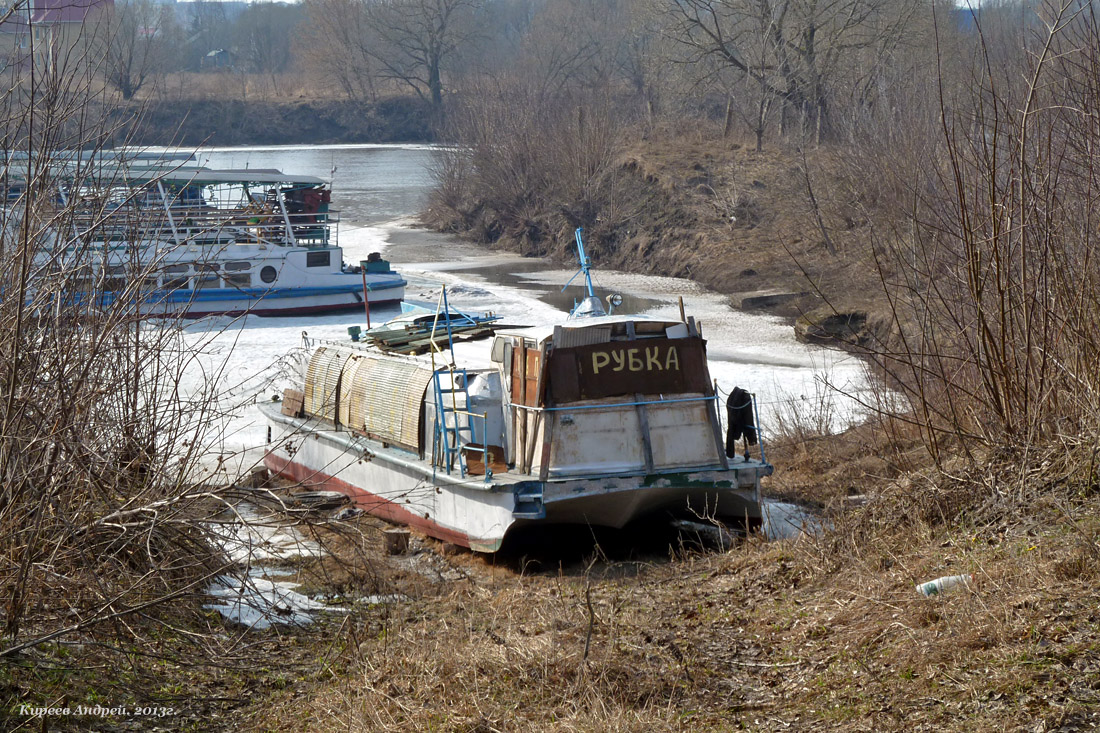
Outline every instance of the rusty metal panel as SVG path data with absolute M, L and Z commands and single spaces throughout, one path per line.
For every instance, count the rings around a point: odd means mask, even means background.
M 335 419 L 340 380 L 344 364 L 348 359 L 351 353 L 332 347 L 320 347 L 314 352 L 307 369 L 305 388 L 304 408 L 307 414 L 331 420 Z
M 684 339 L 653 338 L 569 348 L 554 348 L 549 360 L 550 393 L 555 403 L 637 394 L 661 394 L 710 393 L 705 365 L 706 356 L 703 339 L 697 337 Z
M 649 404 L 647 410 L 654 467 L 658 470 L 686 467 L 719 466 L 721 462 L 713 435 L 708 413 L 709 401 Z M 680 396 L 682 397 L 704 397 L 701 393 Z M 648 396 L 646 400 L 656 400 L 658 396 Z
M 549 475 L 558 476 L 658 471 L 686 468 L 719 468 L 721 461 L 711 431 L 707 410 L 708 402 L 701 399 L 705 395 L 698 393 L 682 396 L 700 398 L 699 402 L 660 403 L 660 395 L 642 395 L 638 401 L 634 398 L 611 398 L 603 408 L 569 410 L 569 406 L 559 406 L 556 416 L 549 466 Z M 652 467 L 647 466 L 642 424 L 648 422 Z M 646 402 L 644 421 L 636 401 Z M 587 401 L 576 403 L 577 407 L 599 404 Z
M 555 348 L 568 348 L 606 343 L 611 342 L 612 325 L 603 326 L 592 326 L 577 328 L 569 328 L 563 327 L 558 333 L 554 344 Z
M 645 470 L 645 460 L 640 431 L 639 415 L 636 407 L 632 404 L 610 405 L 605 409 L 568 411 L 563 409 L 557 413 L 549 465 L 549 474 L 554 476 L 638 472 Z

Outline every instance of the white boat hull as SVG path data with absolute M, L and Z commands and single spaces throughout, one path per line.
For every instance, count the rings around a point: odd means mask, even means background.
M 754 461 L 736 463 L 728 470 L 698 470 L 656 475 L 608 475 L 539 480 L 535 477 L 506 474 L 489 477 L 448 475 L 415 456 L 314 419 L 284 416 L 277 405 L 261 405 L 269 424 L 270 439 L 264 465 L 272 472 L 313 488 L 322 488 L 344 492 L 366 511 L 396 523 L 407 525 L 439 539 L 488 553 L 498 550 L 510 529 L 532 524 L 582 524 L 620 528 L 638 518 L 665 510 L 726 517 L 753 522 L 760 520 L 759 479 L 771 473 L 771 466 Z M 534 519 L 520 496 L 534 492 L 541 496 L 542 515 Z
M 175 293 L 156 292 L 147 296 L 139 308 L 142 314 L 153 318 L 181 316 L 188 318 L 198 318 L 217 315 L 239 316 L 249 314 L 260 316 L 290 316 L 364 310 L 365 305 L 361 287 L 346 288 L 285 288 L 269 290 L 215 290 Z M 403 301 L 405 280 L 391 279 L 377 286 L 373 286 L 370 295 L 370 306 L 378 306 L 391 304 Z

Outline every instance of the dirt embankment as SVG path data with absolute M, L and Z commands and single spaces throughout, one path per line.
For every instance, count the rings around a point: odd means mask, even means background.
M 870 252 L 871 222 L 875 214 L 864 205 L 860 179 L 845 167 L 842 157 L 821 149 L 804 156 L 793 148 L 757 151 L 726 140 L 666 136 L 638 140 L 622 153 L 598 184 L 594 203 L 581 204 L 544 200 L 533 214 L 516 215 L 496 206 L 491 196 L 434 202 L 425 217 L 430 225 L 524 254 L 552 256 L 567 261 L 574 259 L 572 231 L 577 226 L 585 225 L 587 250 L 597 267 L 689 278 L 729 296 L 735 306 L 797 318 L 811 313 L 817 329 L 800 324 L 800 335 L 823 340 L 840 332 L 857 341 L 883 329 L 885 300 Z
M 249 101 L 237 99 L 211 100 L 151 100 L 140 105 L 121 108 L 115 113 L 123 124 L 122 130 L 129 130 L 131 144 L 196 146 L 201 145 L 226 146 L 231 145 L 427 142 L 432 140 L 431 115 L 428 107 L 415 98 L 395 97 L 374 104 L 348 101 Z

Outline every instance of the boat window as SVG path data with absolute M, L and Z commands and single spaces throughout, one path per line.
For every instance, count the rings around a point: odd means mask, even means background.
M 306 263 L 307 267 L 314 267 L 329 266 L 331 261 L 330 259 L 331 251 L 325 250 L 326 251 L 312 252 L 308 252 Z
M 196 289 L 211 289 L 221 287 L 221 279 L 218 275 L 210 273 L 199 274 L 195 279 L 196 283 L 195 285 Z
M 251 264 L 246 261 L 233 261 L 224 263 L 224 269 L 228 271 L 245 271 L 250 269 Z
M 167 290 L 189 289 L 189 279 L 185 277 L 181 278 L 165 278 L 163 287 Z
M 188 271 L 188 265 L 184 264 L 182 265 L 174 265 L 163 268 L 166 274 L 186 274 Z
M 278 274 L 276 270 L 273 266 L 268 265 L 263 267 L 260 272 L 260 277 L 263 282 L 268 284 L 273 283 L 276 279 Z
M 233 274 L 224 276 L 224 279 L 228 287 L 249 287 L 251 283 L 251 276 L 246 273 L 244 274 Z

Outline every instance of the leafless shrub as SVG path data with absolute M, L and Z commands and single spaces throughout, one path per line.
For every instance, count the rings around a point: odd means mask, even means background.
M 0 184 L 5 200 L 0 208 L 0 452 L 0 578 L 5 636 L 0 658 L 10 658 L 49 640 L 126 629 L 126 620 L 155 612 L 198 615 L 204 586 L 230 563 L 202 523 L 225 506 L 225 498 L 197 481 L 198 458 L 216 426 L 220 408 L 212 383 L 193 380 L 199 356 L 173 316 L 151 321 L 142 309 L 162 263 L 141 255 L 156 224 L 141 204 L 142 188 L 128 184 L 129 154 L 105 152 L 103 141 L 125 137 L 133 119 L 117 120 L 103 100 L 93 58 L 79 39 L 44 56 L 32 38 L 27 65 L 8 69 L 9 90 L 0 101 L 6 157 Z
M 528 252 L 545 254 L 545 248 L 562 233 L 578 226 L 611 228 L 620 214 L 608 205 L 613 184 L 612 165 L 624 135 L 612 110 L 614 100 L 605 94 L 567 94 L 549 98 L 518 82 L 484 90 L 450 112 L 448 137 L 459 147 L 442 158 L 435 174 L 440 187 L 431 200 L 428 217 L 435 224 L 460 231 L 469 231 L 482 240 L 492 242 L 506 236 L 523 243 Z
M 1096 337 L 1100 305 L 1095 294 L 1099 272 L 1094 258 L 1097 172 L 1095 145 L 1100 131 L 1092 114 L 1100 95 L 1095 82 L 1100 66 L 1096 51 L 1100 28 L 1091 5 L 1044 2 L 1023 55 L 1028 68 L 1021 84 L 1002 77 L 991 40 L 978 36 L 985 75 L 977 76 L 963 105 L 950 103 L 946 81 L 940 84 L 940 144 L 924 157 L 925 176 L 917 172 L 908 191 L 908 220 L 875 244 L 875 257 L 885 292 L 890 299 L 898 342 L 874 350 L 873 358 L 909 401 L 911 418 L 921 426 L 935 455 L 945 435 L 957 436 L 966 444 L 1028 446 L 1038 439 L 1078 432 L 1093 420 L 1098 407 L 1095 365 L 1100 342 Z

